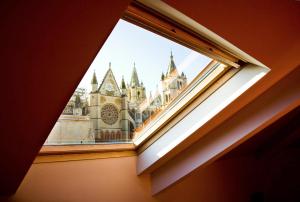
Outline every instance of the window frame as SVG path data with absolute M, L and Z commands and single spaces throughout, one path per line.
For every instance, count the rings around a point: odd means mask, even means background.
M 161 114 L 160 113 L 156 119 L 142 130 L 140 136 L 133 139 L 133 143 L 138 147 L 142 145 L 152 138 L 152 136 L 160 132 L 160 130 L 167 130 L 167 128 L 170 128 L 175 125 L 178 121 L 174 121 L 175 118 L 181 114 L 185 110 L 188 108 L 190 109 L 189 105 L 193 102 L 202 94 L 206 91 L 211 93 L 206 93 L 206 97 L 210 95 L 214 91 L 208 90 L 213 83 L 219 80 L 224 75 L 232 68 L 221 64 L 216 61 L 212 61 L 206 68 L 203 72 L 200 72 L 196 78 L 191 82 L 187 88 L 183 90 L 180 95 L 175 98 L 164 110 Z M 237 71 L 239 69 L 233 68 Z M 225 68 L 222 70 L 222 66 Z
M 226 71 L 219 75 L 216 75 L 204 88 L 199 90 L 196 95 L 192 96 L 190 101 L 186 103 L 175 112 L 172 113 L 169 118 L 158 124 L 152 126 L 155 129 L 147 134 L 140 134 L 144 138 L 137 137 L 132 140 L 134 144 L 140 152 L 148 147 L 144 145 L 150 145 L 148 141 L 152 138 L 152 142 L 160 137 L 157 133 L 160 133 L 161 130 L 166 130 L 166 125 L 168 125 L 167 129 L 173 126 L 178 122 L 173 120 L 175 116 L 181 114 L 185 107 L 186 107 L 211 86 L 214 82 L 219 81 L 225 82 L 229 79 L 228 75 L 233 76 L 232 72 L 238 72 L 236 71 L 232 71 L 226 76 L 227 80 L 218 80 L 224 75 L 232 68 L 238 69 L 240 65 L 246 63 L 240 58 L 238 58 L 229 52 L 212 42 L 182 24 L 179 23 L 170 18 L 138 1 L 133 1 L 124 12 L 122 19 L 159 35 L 191 49 L 213 59 L 213 61 L 201 72 L 198 75 L 194 80 L 201 79 L 202 76 L 209 71 L 213 63 L 217 61 L 227 65 Z M 179 96 L 169 104 L 168 108 L 175 107 L 171 105 L 177 100 L 184 98 L 183 91 Z M 206 97 L 210 96 L 206 93 Z M 189 85 L 191 88 L 192 82 Z M 214 92 L 211 90 L 207 92 Z M 155 139 L 151 137 L 156 136 Z
M 238 57 L 230 51 L 207 38 L 185 25 L 169 17 L 154 9 L 151 1 L 143 0 L 131 2 L 121 18 L 129 22 L 155 33 L 194 50 L 215 60 L 226 64 L 229 68 L 210 83 L 204 88 L 195 95 L 186 106 L 186 108 L 182 107 L 173 117 L 163 124 L 155 131 L 138 144 L 132 143 L 126 143 L 85 145 L 88 147 L 83 147 L 83 145 L 72 145 L 71 147 L 58 145 L 56 146 L 43 146 L 38 155 L 78 154 L 76 153 L 111 152 L 136 151 L 140 153 L 147 149 L 152 143 L 156 141 L 165 133 L 162 133 L 173 126 L 185 115 L 194 108 L 196 104 L 200 104 L 205 99 L 239 71 L 239 67 L 247 63 L 244 57 Z M 207 66 L 202 73 L 208 70 Z
M 125 20 L 129 22 L 166 38 L 200 53 L 204 55 L 220 62 L 229 66 L 240 68 L 240 63 L 247 62 L 237 57 L 233 54 L 227 51 L 213 42 L 205 38 L 189 28 L 182 24 L 151 8 L 140 1 L 135 0 L 129 4 L 122 17 Z M 146 3 L 148 1 L 142 1 Z

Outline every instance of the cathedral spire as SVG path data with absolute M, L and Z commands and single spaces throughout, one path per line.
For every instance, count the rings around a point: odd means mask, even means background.
M 161 80 L 163 81 L 165 77 L 164 73 L 162 71 Z
M 121 87 L 121 89 L 126 89 L 126 85 L 124 80 L 124 76 L 122 76 Z
M 171 50 L 170 60 L 168 68 L 166 75 L 167 76 L 169 76 L 174 73 L 177 74 L 178 74 L 177 71 L 175 63 L 173 59 L 173 55 Z
M 93 75 L 91 82 L 91 84 L 98 84 L 97 77 L 96 76 L 95 69 Z
M 140 86 L 140 85 L 136 69 L 135 64 L 134 62 L 134 65 L 131 78 L 130 86 Z

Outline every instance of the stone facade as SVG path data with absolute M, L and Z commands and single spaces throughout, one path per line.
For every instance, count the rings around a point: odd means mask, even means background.
M 121 142 L 130 141 L 133 137 L 135 129 L 142 127 L 152 115 L 164 109 L 182 90 L 187 84 L 187 79 L 184 73 L 179 74 L 174 61 L 172 53 L 171 53 L 169 65 L 166 74 L 162 73 L 160 83 L 162 91 L 161 92 L 157 89 L 153 96 L 150 92 L 148 99 L 146 95 L 146 89 L 143 83 L 139 79 L 135 64 L 133 67 L 130 83 L 126 84 L 123 77 L 120 86 L 118 86 L 110 63 L 108 69 L 100 85 L 98 85 L 97 77 L 94 71 L 91 83 L 92 90 L 88 97 L 83 89 L 78 89 L 74 94 L 68 103 L 46 142 L 47 144 L 75 143 L 79 144 L 101 142 Z
M 135 126 L 135 122 L 129 114 L 128 109 L 128 98 L 125 92 L 121 92 L 119 87 L 116 81 L 113 73 L 111 68 L 111 64 L 109 64 L 109 68 L 106 73 L 101 84 L 98 86 L 97 78 L 94 72 L 93 78 L 91 83 L 92 87 L 92 91 L 90 94 L 90 105 L 89 107 L 91 124 L 92 128 L 92 133 L 94 134 L 96 142 L 116 142 L 129 141 L 132 137 L 133 131 Z
M 47 139 L 45 143 L 45 145 L 49 145 L 70 144 L 91 144 L 95 143 L 95 139 L 92 133 L 91 132 L 91 126 L 89 116 L 77 115 L 61 115 L 58 120 L 55 124 Z

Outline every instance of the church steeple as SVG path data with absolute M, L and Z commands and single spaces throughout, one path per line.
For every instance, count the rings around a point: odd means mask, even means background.
M 122 76 L 121 87 L 121 89 L 126 89 L 126 85 L 124 80 L 124 76 Z
M 93 75 L 91 82 L 92 88 L 92 92 L 93 92 L 97 91 L 98 85 L 98 83 L 95 71 L 95 69 Z
M 132 73 L 130 85 L 131 87 L 136 86 L 140 86 L 140 85 L 136 69 L 135 64 L 134 62 L 134 65 Z
M 121 87 L 120 85 L 121 89 L 122 95 L 126 95 L 127 91 L 126 85 L 124 80 L 124 76 L 122 76 Z
M 91 82 L 91 84 L 98 84 L 97 77 L 96 76 L 95 69 L 93 75 Z
M 162 82 L 165 78 L 165 76 L 163 72 L 162 71 L 161 80 Z
M 175 73 L 175 75 L 179 75 L 178 74 L 175 63 L 173 59 L 173 55 L 171 50 L 170 60 L 168 68 L 166 75 L 166 76 L 170 76 L 170 75 Z

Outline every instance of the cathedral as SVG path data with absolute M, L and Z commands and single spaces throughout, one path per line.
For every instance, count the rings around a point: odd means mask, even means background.
M 146 95 L 146 89 L 142 81 L 140 81 L 138 75 L 135 64 L 133 66 L 130 82 L 126 83 L 123 76 L 119 86 L 116 80 L 110 63 L 107 71 L 101 83 L 99 85 L 95 71 L 92 77 L 91 84 L 92 90 L 87 97 L 84 89 L 77 89 L 65 108 L 61 116 L 56 125 L 57 130 L 53 130 L 53 133 L 51 141 L 55 142 L 58 136 L 63 141 L 71 138 L 73 133 L 78 138 L 83 137 L 84 141 L 79 140 L 79 143 L 90 142 L 123 142 L 130 141 L 133 137 L 134 131 L 142 129 L 151 119 L 154 114 L 157 114 L 167 106 L 187 85 L 187 77 L 183 72 L 179 73 L 176 67 L 172 53 L 171 53 L 168 67 L 166 72 L 161 75 L 157 80 L 158 85 L 161 85 L 154 94 L 150 92 L 148 98 Z M 77 132 L 80 128 L 80 135 Z M 71 128 L 71 123 L 75 125 Z M 55 131 L 60 131 L 58 135 Z
M 90 98 L 89 111 L 92 131 L 94 132 L 95 142 L 117 142 L 128 141 L 132 139 L 135 128 L 140 127 L 155 111 L 163 109 L 166 106 L 174 99 L 187 84 L 187 79 L 184 73 L 179 74 L 174 61 L 172 53 L 171 53 L 169 65 L 166 74 L 162 73 L 161 82 L 162 92 L 157 91 L 154 96 L 150 95 L 147 99 L 145 85 L 141 82 L 140 82 L 136 68 L 134 63 L 130 83 L 126 84 L 123 77 L 119 87 L 116 81 L 110 63 L 107 71 L 100 85 L 98 83 L 95 71 L 91 82 L 92 88 Z
M 128 98 L 125 91 L 126 87 L 122 78 L 121 91 L 116 81 L 113 73 L 111 68 L 111 64 L 109 64 L 109 68 L 106 73 L 101 84 L 98 87 L 98 84 L 95 71 L 91 82 L 92 88 L 90 95 L 90 106 L 89 106 L 91 126 L 95 138 L 95 142 L 122 141 L 127 141 L 131 139 L 133 130 L 135 126 L 135 121 L 129 113 Z

